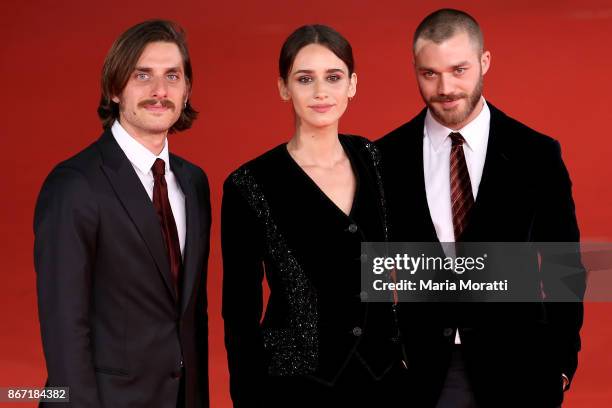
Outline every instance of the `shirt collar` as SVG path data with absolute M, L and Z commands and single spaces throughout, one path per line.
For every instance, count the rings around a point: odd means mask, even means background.
M 437 151 L 443 143 L 450 143 L 450 138 L 448 137 L 451 132 L 459 132 L 465 140 L 465 146 L 475 152 L 480 152 L 484 149 L 486 149 L 490 125 L 490 110 L 483 96 L 483 106 L 478 116 L 461 129 L 455 131 L 442 125 L 434 117 L 428 108 L 425 119 L 425 126 L 424 130 L 425 136 L 429 138 L 432 146 Z
M 155 155 L 143 145 L 131 136 L 129 134 L 121 125 L 119 121 L 115 121 L 111 129 L 113 136 L 131 163 L 140 171 L 144 174 L 148 174 L 150 171 L 156 159 L 159 158 L 163 160 L 165 164 L 165 173 L 170 174 L 168 139 L 166 136 L 164 146 L 159 155 Z

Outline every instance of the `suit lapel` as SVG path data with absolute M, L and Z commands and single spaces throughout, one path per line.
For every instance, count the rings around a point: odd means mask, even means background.
M 424 123 L 427 110 L 425 109 L 413 120 L 414 128 L 408 132 L 409 140 L 409 145 L 405 150 L 412 153 L 412 159 L 407 161 L 408 168 L 406 173 L 411 181 L 411 185 L 405 186 L 411 191 L 416 192 L 415 203 L 417 207 L 417 216 L 422 220 L 422 224 L 425 233 L 428 237 L 429 241 L 434 242 L 438 241 L 437 235 L 427 200 L 423 155 L 424 131 Z M 409 176 L 414 174 L 414 178 Z
M 483 171 L 477 197 L 472 208 L 470 216 L 470 220 L 466 229 L 463 240 L 470 241 L 478 240 L 477 232 L 483 225 L 487 223 L 487 212 L 494 210 L 499 207 L 495 201 L 505 195 L 499 193 L 499 189 L 505 188 L 505 179 L 508 175 L 508 168 L 509 162 L 506 143 L 507 137 L 503 123 L 504 118 L 504 114 L 488 102 L 491 113 L 491 117 L 487 149 Z
M 106 131 L 97 143 L 103 158 L 102 168 L 123 206 L 136 227 L 141 237 L 147 246 L 160 274 L 161 274 L 170 295 L 176 303 L 176 296 L 173 286 L 167 253 L 164 242 L 158 217 L 145 189 L 129 161 L 115 140 L 110 131 Z
M 189 303 L 198 272 L 197 267 L 198 250 L 202 245 L 200 242 L 200 222 L 199 211 L 200 205 L 194 185 L 188 172 L 181 162 L 171 154 L 170 159 L 171 168 L 176 176 L 185 198 L 186 224 L 186 235 L 183 264 L 183 279 L 181 295 L 181 305 L 180 312 L 183 313 Z

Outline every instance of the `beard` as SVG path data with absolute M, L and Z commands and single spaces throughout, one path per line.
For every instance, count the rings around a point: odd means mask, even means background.
M 426 99 L 421 91 L 422 97 L 433 116 L 443 125 L 449 128 L 453 128 L 462 123 L 473 113 L 481 98 L 483 85 L 483 77 L 481 74 L 476 85 L 471 93 L 462 93 L 437 95 Z M 461 99 L 466 99 L 466 105 L 462 110 L 460 105 L 452 109 L 446 110 L 434 104 L 438 102 L 449 102 L 458 100 Z

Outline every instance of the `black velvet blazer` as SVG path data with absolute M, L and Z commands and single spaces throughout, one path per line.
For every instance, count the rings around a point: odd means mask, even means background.
M 352 208 L 348 216 L 333 203 L 291 157 L 284 143 L 244 165 L 230 175 L 225 183 L 222 210 L 222 242 L 224 271 L 223 292 L 223 312 L 232 397 L 236 406 L 255 406 L 261 399 L 260 393 L 268 376 L 307 376 L 332 386 L 350 359 L 357 357 L 374 377 L 383 376 L 400 357 L 396 327 L 390 303 L 369 304 L 361 302 L 360 269 L 361 241 L 385 241 L 387 237 L 386 209 L 378 166 L 378 153 L 375 146 L 364 138 L 340 135 L 340 141 L 352 165 L 357 182 Z M 269 300 L 262 320 L 263 302 L 262 280 L 265 274 L 270 291 Z
M 532 303 L 402 304 L 402 325 L 412 380 L 406 393 L 412 406 L 435 407 L 445 380 L 455 335 L 455 329 L 459 327 L 468 376 L 475 394 L 477 405 L 483 407 L 557 407 L 562 401 L 561 372 L 571 378 L 576 370 L 583 314 L 583 303 L 530 302 Z M 467 242 L 580 242 L 569 174 L 563 162 L 559 143 L 553 139 L 537 132 L 508 116 L 488 102 L 491 113 L 488 147 L 478 194 L 462 239 Z M 395 241 L 438 242 L 427 201 L 423 165 L 423 132 L 426 109 L 418 115 L 375 143 L 380 150 L 383 177 L 388 207 L 391 240 Z M 533 265 L 545 290 L 551 293 L 559 277 L 555 259 L 541 251 L 541 260 Z M 581 298 L 584 291 L 584 271 L 579 259 L 566 259 L 576 265 L 572 284 Z

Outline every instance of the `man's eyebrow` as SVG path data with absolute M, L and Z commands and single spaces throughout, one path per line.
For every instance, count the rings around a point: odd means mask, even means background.
M 465 66 L 470 65 L 470 62 L 468 61 L 463 61 L 459 63 L 454 65 L 454 66 L 452 67 L 457 68 Z
M 149 73 L 153 71 L 153 69 L 148 67 L 135 67 L 134 71 L 146 72 Z M 166 69 L 165 72 L 180 72 L 182 71 L 181 67 L 177 66 L 173 67 L 171 67 Z
M 456 64 L 452 65 L 452 68 L 455 69 L 462 67 L 469 66 L 472 64 L 470 62 L 466 60 L 467 61 L 462 61 Z M 426 66 L 418 66 L 417 64 L 417 69 L 420 71 L 426 71 L 437 72 L 436 70 L 430 67 Z

